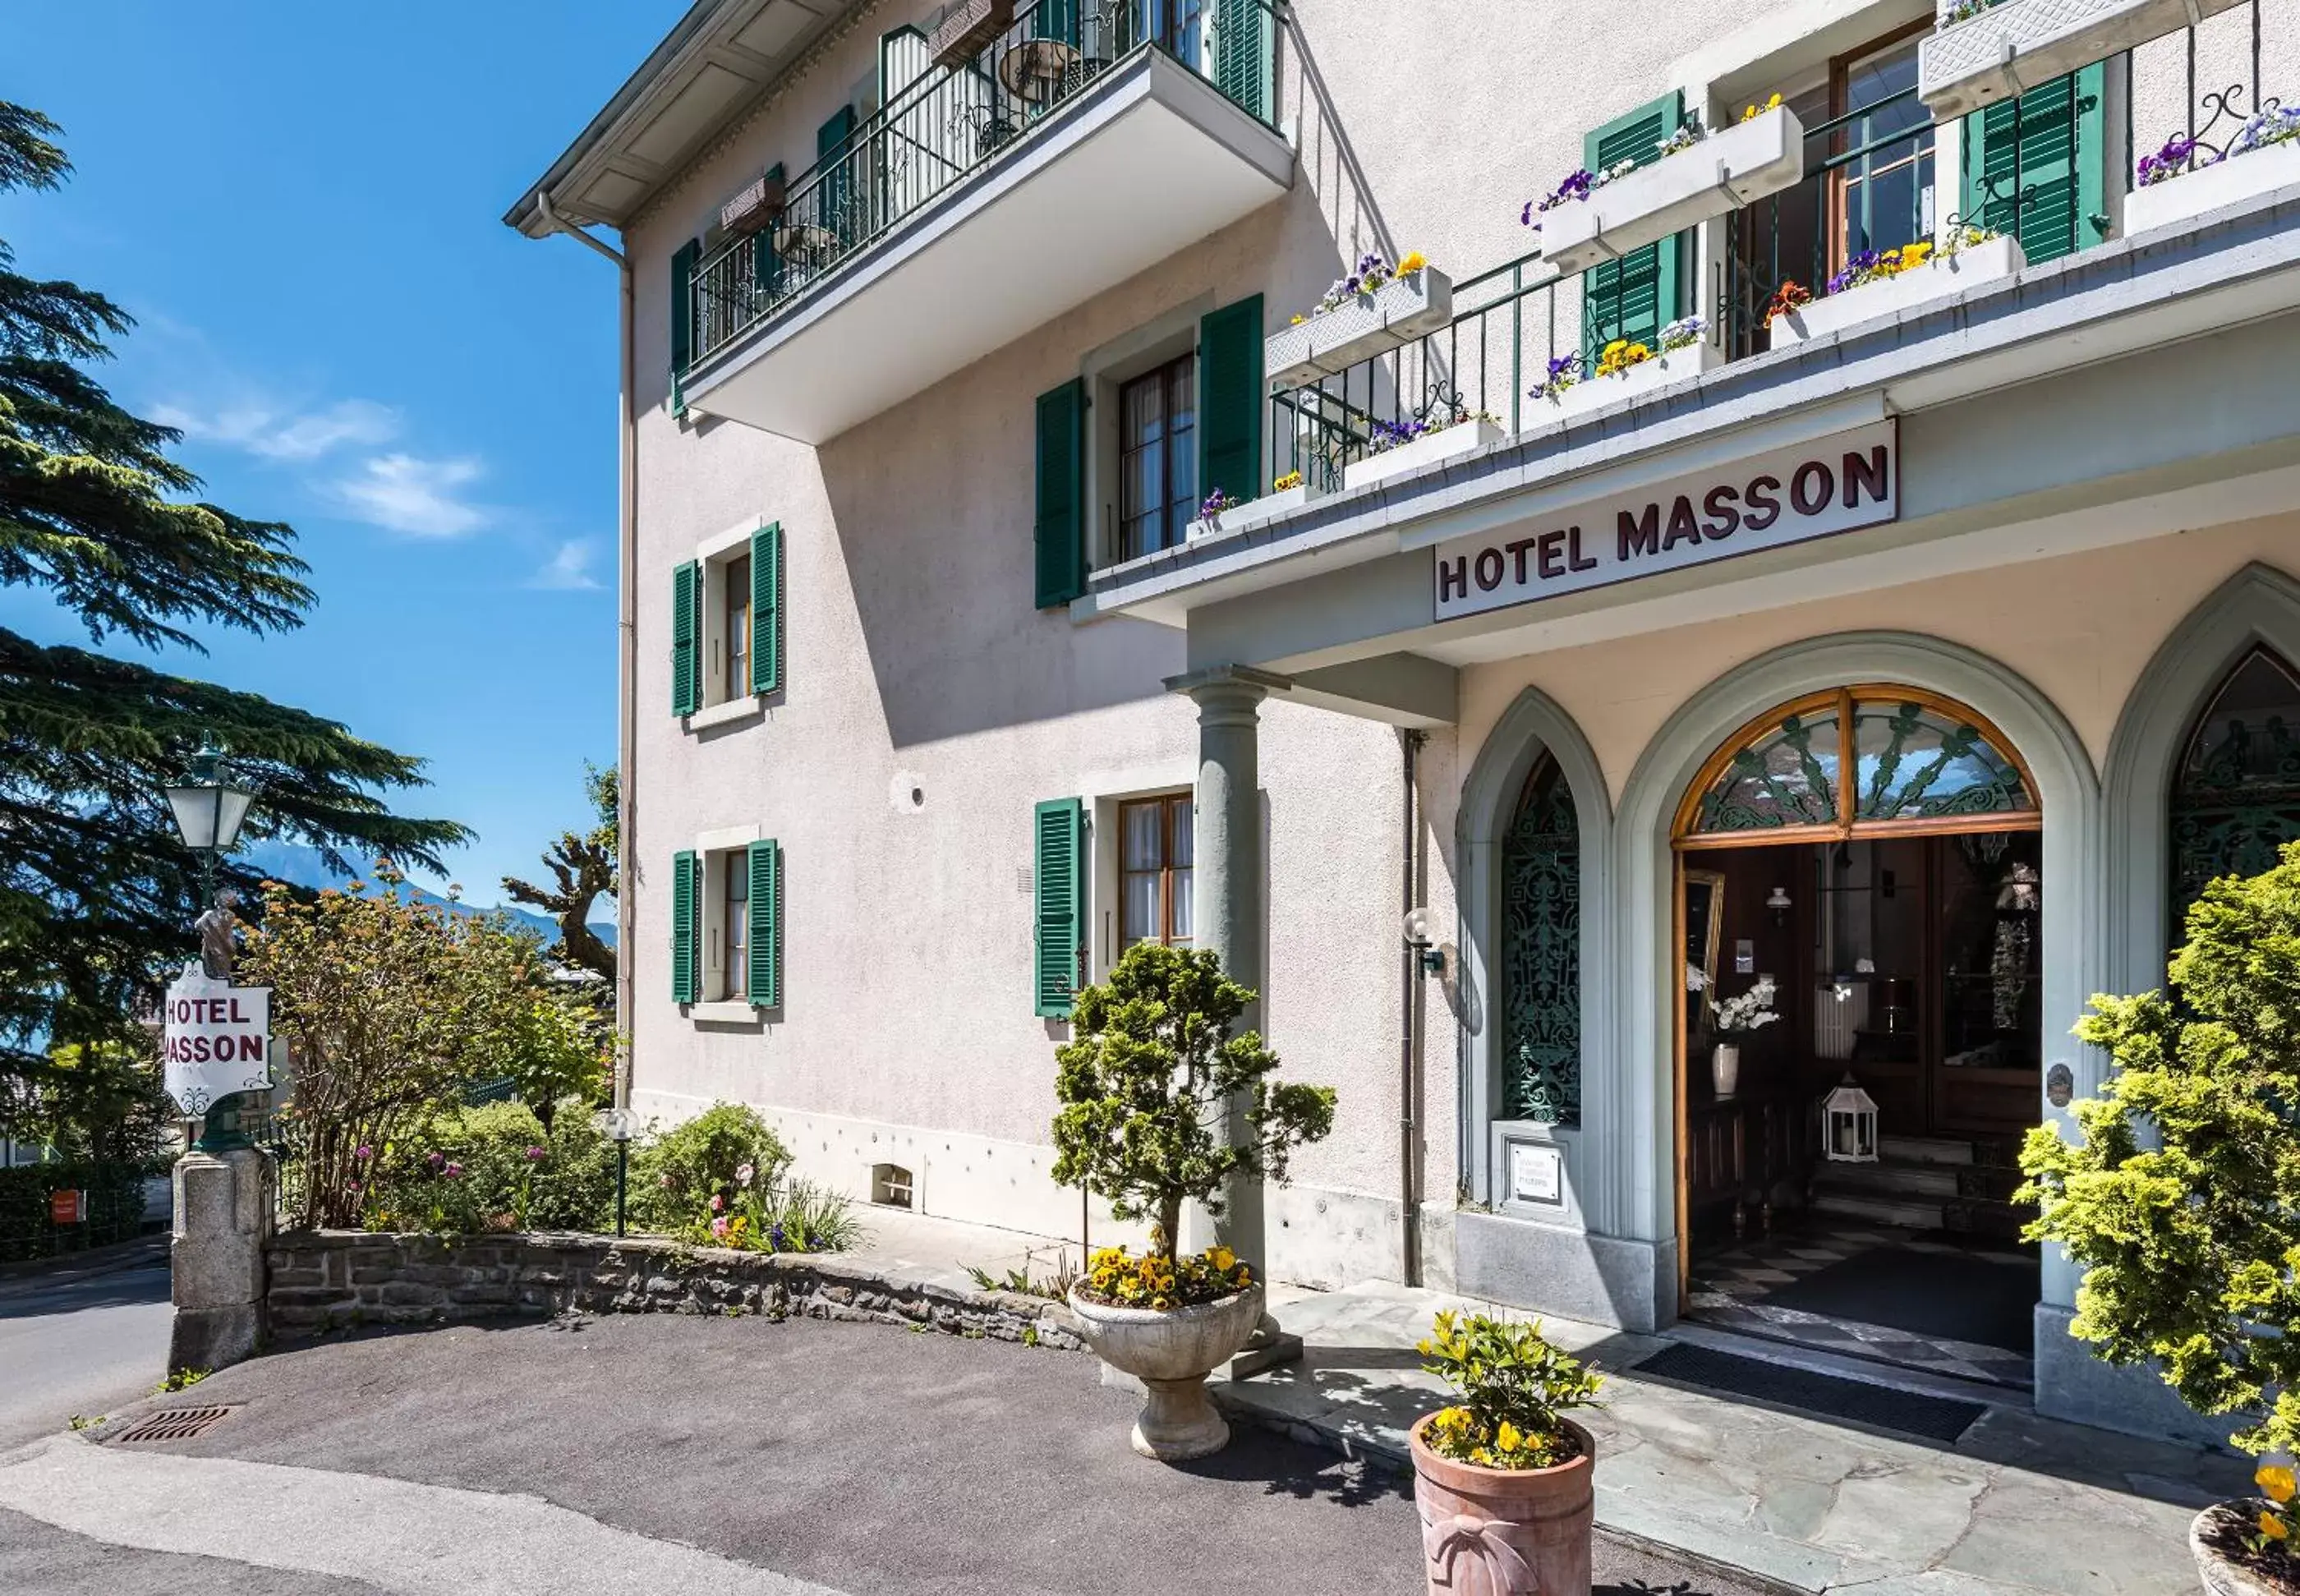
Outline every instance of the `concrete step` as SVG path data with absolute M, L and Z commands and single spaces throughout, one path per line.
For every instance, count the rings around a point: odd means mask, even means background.
M 1898 1195 L 1921 1198 L 1954 1199 L 1963 1193 L 1964 1172 L 1954 1167 L 1886 1162 L 1872 1163 L 1822 1163 L 1817 1167 L 1813 1183 L 1816 1190 L 1849 1190 L 1858 1194 Z
M 1879 1157 L 1885 1161 L 1931 1165 L 1972 1165 L 1977 1161 L 1973 1143 L 1953 1139 L 1885 1135 L 1879 1138 Z
M 1939 1201 L 1826 1189 L 1815 1193 L 1812 1208 L 1819 1213 L 1871 1223 L 1919 1230 L 1945 1229 L 1945 1205 Z

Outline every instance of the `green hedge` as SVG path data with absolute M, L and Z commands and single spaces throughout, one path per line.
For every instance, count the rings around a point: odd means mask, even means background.
M 133 1237 L 140 1234 L 145 1211 L 144 1168 L 133 1163 L 49 1163 L 0 1169 L 0 1262 L 12 1262 L 77 1251 Z M 88 1192 L 85 1223 L 59 1226 L 50 1224 L 50 1193 L 78 1188 Z

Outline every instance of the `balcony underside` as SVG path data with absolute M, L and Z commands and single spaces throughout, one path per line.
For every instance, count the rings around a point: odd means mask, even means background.
M 1169 56 L 1146 49 L 1048 117 L 1002 158 L 961 181 L 801 296 L 696 366 L 684 387 L 688 406 L 809 444 L 821 444 L 1280 196 L 1292 184 L 1295 155 L 1286 140 Z

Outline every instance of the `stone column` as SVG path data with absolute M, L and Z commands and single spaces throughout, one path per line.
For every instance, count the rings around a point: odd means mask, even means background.
M 276 1173 L 271 1155 L 257 1147 L 241 1146 L 212 1152 L 195 1148 L 177 1162 L 172 1175 L 174 1214 L 171 1251 L 171 1298 L 176 1309 L 171 1337 L 169 1369 L 214 1369 L 246 1359 L 259 1351 L 269 1332 L 265 1301 L 268 1251 L 273 1232 Z
M 1270 692 L 1291 686 L 1287 677 L 1231 665 L 1170 679 L 1169 690 L 1188 694 L 1198 708 L 1199 760 L 1194 801 L 1193 946 L 1216 952 L 1226 975 L 1259 993 L 1262 985 L 1266 919 L 1262 808 L 1258 776 L 1258 707 Z M 1211 1240 L 1226 1245 L 1267 1276 L 1269 1265 L 1263 1182 L 1238 1177 L 1226 1190 L 1223 1216 L 1212 1221 Z M 1267 1315 L 1254 1343 L 1232 1362 L 1233 1378 L 1300 1356 L 1300 1340 L 1281 1333 Z M 1245 1140 L 1246 1099 L 1231 1101 L 1225 1129 L 1232 1146 Z M 1184 1245 L 1208 1245 L 1204 1215 L 1186 1218 Z M 1257 1001 L 1240 1019 L 1241 1029 L 1259 1029 L 1262 1011 Z

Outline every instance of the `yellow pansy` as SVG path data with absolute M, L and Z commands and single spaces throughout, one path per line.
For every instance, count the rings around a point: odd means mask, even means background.
M 2264 1493 L 2274 1502 L 2283 1504 L 2292 1502 L 2296 1493 L 2296 1475 L 2293 1468 L 2287 1466 L 2262 1465 L 2256 1473 L 2255 1481 Z
M 1428 265 L 1426 255 L 1417 250 L 1407 254 L 1397 268 L 1399 275 L 1410 275 L 1424 270 Z
M 2258 1523 L 2262 1533 L 2271 1540 L 2281 1542 L 2286 1540 L 2289 1532 L 2282 1520 L 2272 1513 L 2262 1511 L 2259 1516 Z
M 1504 1420 L 1500 1424 L 1495 1442 L 1500 1450 L 1506 1452 L 1514 1451 L 1521 1448 L 1523 1439 L 1520 1432 L 1508 1421 Z

